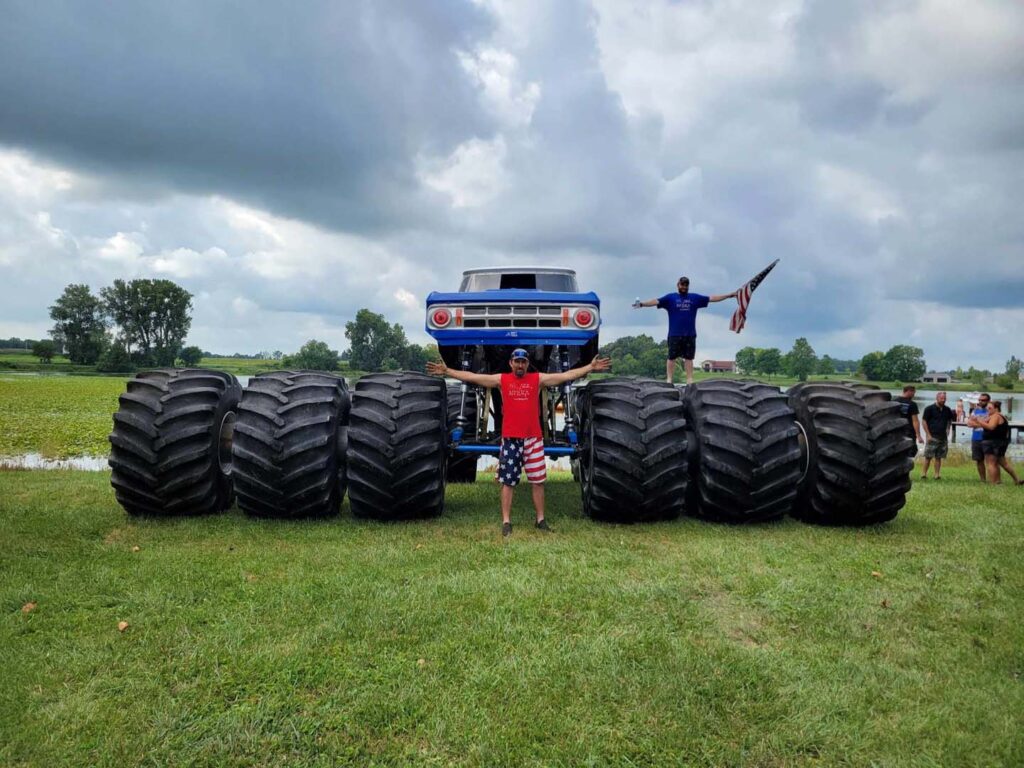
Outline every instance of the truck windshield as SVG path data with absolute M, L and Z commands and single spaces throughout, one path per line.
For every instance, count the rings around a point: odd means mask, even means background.
M 475 273 L 464 276 L 460 288 L 460 292 L 471 292 L 504 289 L 526 289 L 546 291 L 569 292 L 578 292 L 576 281 L 572 274 L 564 273 L 494 273 Z

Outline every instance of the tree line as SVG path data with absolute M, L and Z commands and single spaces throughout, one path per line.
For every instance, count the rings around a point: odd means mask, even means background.
M 197 365 L 207 353 L 195 346 L 183 346 L 191 324 L 192 294 L 170 280 L 139 279 L 127 281 L 118 279 L 94 295 L 86 284 L 69 284 L 49 309 L 54 325 L 50 339 L 36 341 L 16 338 L 0 339 L 0 348 L 31 348 L 34 355 L 45 361 L 62 352 L 75 364 L 96 365 L 98 370 L 124 372 L 139 367 Z M 410 343 L 400 323 L 390 324 L 384 316 L 362 307 L 344 328 L 350 347 L 340 353 L 324 342 L 312 338 L 291 356 L 278 351 L 257 353 L 256 357 L 273 360 L 281 367 L 336 371 L 344 360 L 351 369 L 364 371 L 421 370 L 437 353 L 436 346 Z M 876 351 L 864 355 L 859 361 L 835 359 L 826 354 L 819 357 L 806 338 L 800 337 L 786 354 L 777 348 L 742 347 L 735 355 L 736 370 L 745 374 L 770 376 L 784 374 L 805 381 L 809 375 L 860 374 L 872 381 L 919 381 L 927 369 L 922 348 L 896 344 L 886 352 Z M 612 358 L 618 374 L 661 378 L 667 354 L 667 343 L 644 335 L 622 337 L 600 347 L 601 354 Z M 995 374 L 996 384 L 1011 388 L 1018 379 L 1023 363 L 1012 355 L 1003 374 Z M 952 376 L 980 385 L 994 377 L 990 371 L 970 368 L 966 371 L 958 368 Z
M 284 356 L 281 362 L 282 367 L 333 371 L 338 369 L 340 360 L 345 360 L 351 369 L 372 372 L 399 370 L 423 370 L 427 361 L 437 357 L 436 345 L 424 346 L 409 342 L 402 326 L 397 323 L 389 324 L 384 316 L 362 307 L 357 313 L 354 320 L 346 323 L 345 334 L 350 344 L 349 349 L 340 354 L 325 342 L 314 339 L 309 340 L 296 354 Z
M 48 310 L 54 323 L 51 335 L 55 348 L 59 346 L 72 363 L 95 366 L 102 371 L 126 371 L 138 366 L 173 366 L 178 359 L 197 362 L 196 353 L 201 357 L 201 350 L 186 348 L 184 342 L 191 324 L 192 294 L 168 279 L 139 279 L 127 281 L 118 279 L 94 295 L 86 284 L 70 284 Z

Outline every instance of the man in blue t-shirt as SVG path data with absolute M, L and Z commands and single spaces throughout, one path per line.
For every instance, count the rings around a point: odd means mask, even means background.
M 975 461 L 980 480 L 986 483 L 986 474 L 982 444 L 984 430 L 979 424 L 978 419 L 984 419 L 987 415 L 987 409 L 990 399 L 989 393 L 981 393 L 977 405 L 972 411 L 968 419 L 968 425 L 973 427 L 971 444 L 972 452 L 972 460 Z
M 668 357 L 666 365 L 666 381 L 672 383 L 676 360 L 683 357 L 687 385 L 693 384 L 693 360 L 695 356 L 696 332 L 695 324 L 697 311 L 711 303 L 735 297 L 738 292 L 709 296 L 689 292 L 689 277 L 683 276 L 677 281 L 677 292 L 664 295 L 660 298 L 634 302 L 633 308 L 656 307 L 667 310 L 669 317 L 668 346 Z

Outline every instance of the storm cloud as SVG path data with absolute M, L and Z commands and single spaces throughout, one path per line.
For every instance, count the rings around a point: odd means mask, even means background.
M 950 3 L 943 0 L 897 0 L 871 4 L 778 0 L 770 3 L 493 0 L 364 3 L 5 3 L 0 38 L 0 335 L 40 336 L 49 325 L 45 310 L 69 281 L 106 285 L 115 277 L 170 276 L 197 295 L 191 342 L 219 351 L 294 350 L 312 335 L 344 347 L 343 325 L 363 305 L 385 313 L 422 341 L 422 302 L 428 290 L 454 288 L 462 269 L 496 263 L 565 264 L 603 298 L 605 339 L 628 333 L 664 333 L 660 313 L 629 310 L 631 299 L 666 293 L 683 272 L 705 293 L 730 291 L 775 257 L 783 261 L 757 294 L 743 336 L 727 333 L 727 304 L 715 305 L 701 320 L 701 357 L 731 357 L 740 345 L 788 345 L 806 335 L 819 352 L 847 358 L 907 341 L 924 347 L 931 367 L 977 364 L 997 368 L 1014 352 L 1024 319 L 1024 218 L 1015 211 L 1024 162 L 1024 8 L 1013 2 Z

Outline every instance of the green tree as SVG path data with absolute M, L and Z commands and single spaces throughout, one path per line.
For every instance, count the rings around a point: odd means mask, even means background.
M 108 346 L 97 362 L 96 366 L 98 371 L 106 373 L 129 373 L 135 371 L 135 365 L 130 354 L 121 341 L 116 340 Z
M 874 381 L 878 381 L 886 379 L 885 372 L 885 357 L 883 353 L 879 351 L 874 351 L 863 356 L 860 362 L 858 370 L 867 380 Z
M 818 361 L 817 373 L 821 375 L 831 375 L 836 373 L 836 368 L 835 361 L 830 356 L 826 354 Z
M 818 361 L 816 354 L 806 338 L 800 337 L 794 342 L 794 346 L 786 356 L 785 367 L 788 374 L 796 377 L 801 381 L 806 381 L 808 376 L 816 370 Z
M 994 377 L 994 384 L 1002 389 L 1013 390 L 1015 385 L 1019 380 L 1008 374 L 1004 373 Z
M 884 368 L 885 378 L 891 380 L 898 380 L 902 382 L 919 381 L 926 371 L 926 365 L 922 348 L 906 345 L 895 345 L 886 352 L 884 358 Z
M 740 373 L 749 374 L 756 372 L 756 365 L 758 349 L 749 346 L 741 349 L 735 354 L 735 363 Z
M 367 371 L 379 371 L 393 369 L 400 366 L 406 355 L 407 340 L 403 328 L 398 324 L 390 325 L 383 316 L 364 308 L 358 311 L 354 321 L 346 323 L 346 336 L 350 342 L 350 353 L 349 362 L 352 369 Z
M 49 364 L 56 353 L 56 344 L 51 340 L 41 340 L 36 342 L 32 346 L 32 354 L 38 358 L 42 363 Z
M 973 383 L 977 387 L 983 386 L 992 376 L 991 372 L 986 369 L 976 369 L 973 365 L 965 372 L 965 377 Z
M 619 375 L 635 375 L 659 378 L 664 377 L 667 348 L 665 342 L 657 342 L 650 335 L 643 334 L 636 336 L 621 337 L 601 347 L 600 354 L 612 359 L 613 370 Z
M 135 356 L 144 364 L 172 366 L 179 353 L 191 324 L 192 295 L 170 280 L 139 279 L 126 282 L 119 279 L 110 287 L 102 289 L 101 294 L 107 312 L 120 331 L 120 337 L 127 350 L 136 352 Z
M 1019 380 L 1020 374 L 1023 367 L 1024 369 L 1024 362 L 1023 362 L 1015 356 L 1011 356 L 1011 358 L 1007 361 L 1005 369 L 1005 374 L 1015 380 Z
M 103 305 L 100 299 L 91 294 L 88 284 L 68 284 L 61 295 L 49 309 L 50 318 L 56 323 L 51 332 L 55 340 L 62 345 L 70 362 L 89 365 L 96 363 L 106 346 L 106 332 L 108 325 Z
M 780 373 L 783 368 L 783 357 L 781 351 L 777 348 L 770 348 L 766 349 L 758 349 L 755 364 L 757 372 L 769 376 Z
M 406 346 L 401 362 L 400 362 L 403 369 L 411 371 L 423 371 L 428 360 L 435 360 L 440 356 L 433 345 L 423 346 L 411 343 Z
M 288 368 L 323 371 L 332 371 L 337 370 L 339 357 L 337 351 L 330 349 L 326 342 L 311 339 L 305 343 L 295 355 L 285 357 L 282 364 Z
M 181 349 L 178 355 L 180 362 L 187 367 L 193 367 L 199 365 L 203 356 L 203 352 L 201 348 L 197 346 L 186 346 Z

